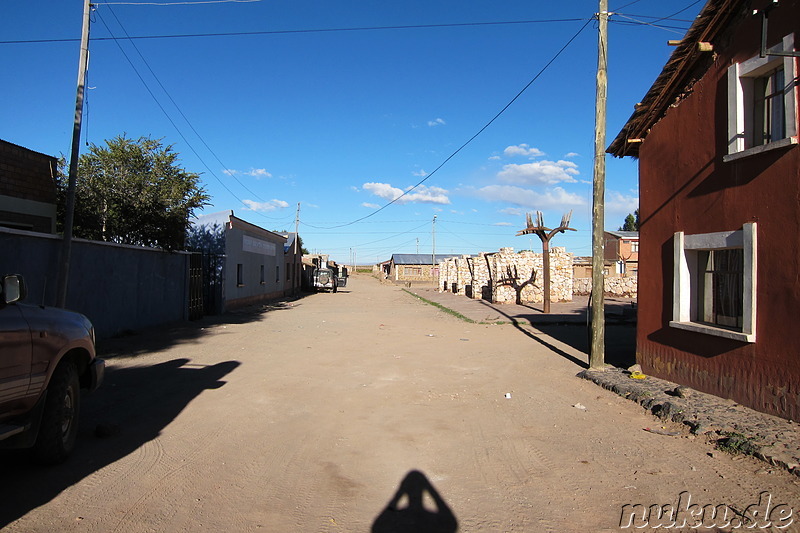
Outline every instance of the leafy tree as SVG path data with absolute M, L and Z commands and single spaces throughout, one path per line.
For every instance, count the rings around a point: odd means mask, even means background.
M 216 223 L 210 225 L 190 226 L 187 231 L 186 240 L 186 251 L 201 252 L 215 254 L 225 254 L 225 238 L 224 227 Z
M 306 255 L 310 254 L 309 250 L 304 247 L 303 241 L 299 234 L 297 236 L 299 249 L 301 254 Z
M 106 141 L 106 146 L 91 145 L 88 152 L 80 157 L 77 182 L 73 232 L 76 237 L 128 244 L 159 247 L 167 249 L 183 248 L 190 217 L 194 210 L 208 204 L 209 196 L 200 184 L 199 174 L 188 172 L 180 166 L 178 156 L 171 146 L 164 146 L 160 140 L 144 137 L 134 140 L 123 135 Z M 57 179 L 60 209 L 63 215 L 66 200 L 67 178 L 62 171 Z
M 625 219 L 624 224 L 619 229 L 619 231 L 639 231 L 639 221 L 640 223 L 639 214 L 639 209 L 636 209 L 634 214 L 628 214 Z

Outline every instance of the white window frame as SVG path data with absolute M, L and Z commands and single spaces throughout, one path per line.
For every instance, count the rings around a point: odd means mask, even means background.
M 757 276 L 756 243 L 757 223 L 746 223 L 741 230 L 726 232 L 686 235 L 682 232 L 675 232 L 673 243 L 674 258 L 673 293 L 673 320 L 669 322 L 670 327 L 752 343 L 756 342 L 756 280 Z M 698 322 L 698 313 L 696 299 L 692 296 L 697 293 L 698 263 L 695 259 L 698 251 L 717 250 L 724 249 L 743 249 L 743 312 L 741 332 Z
M 794 52 L 794 34 L 789 34 L 783 38 L 782 42 L 768 49 L 768 55 L 763 58 L 757 56 L 741 63 L 731 65 L 728 70 L 728 154 L 723 157 L 723 161 L 728 162 L 770 150 L 798 144 L 796 97 L 797 71 L 795 57 L 769 55 L 770 52 Z M 754 80 L 783 65 L 785 84 L 783 98 L 785 114 L 785 137 L 768 143 L 747 148 L 748 135 L 753 135 L 748 130 L 753 127 L 753 112 L 751 100 L 754 88 Z

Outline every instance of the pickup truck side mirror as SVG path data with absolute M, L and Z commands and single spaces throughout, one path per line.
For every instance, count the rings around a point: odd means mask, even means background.
M 7 275 L 2 278 L 2 291 L 3 301 L 8 304 L 23 300 L 26 294 L 26 290 L 23 278 L 19 275 Z

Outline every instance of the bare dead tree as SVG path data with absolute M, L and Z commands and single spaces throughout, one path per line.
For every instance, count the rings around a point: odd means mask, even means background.
M 577 231 L 569 226 L 572 210 L 568 213 L 562 216 L 561 224 L 557 228 L 553 229 L 548 228 L 544 225 L 543 216 L 541 211 L 536 211 L 536 224 L 533 223 L 530 212 L 526 214 L 527 227 L 517 232 L 516 236 L 531 234 L 535 234 L 542 240 L 543 256 L 543 291 L 544 295 L 543 308 L 544 313 L 550 313 L 551 296 L 550 291 L 550 279 L 549 242 L 556 234 L 568 231 Z

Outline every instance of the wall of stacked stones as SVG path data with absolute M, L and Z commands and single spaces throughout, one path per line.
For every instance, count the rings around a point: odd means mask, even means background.
M 439 264 L 439 290 L 452 292 L 476 299 L 486 299 L 495 303 L 538 303 L 543 301 L 543 265 L 542 254 L 528 251 L 514 253 L 513 248 L 502 248 L 497 253 L 480 253 L 477 257 L 464 256 L 448 259 Z M 551 301 L 556 302 L 572 301 L 572 266 L 573 254 L 569 253 L 562 247 L 553 247 L 550 252 L 551 291 Z
M 635 275 L 628 277 L 606 277 L 604 280 L 604 291 L 606 296 L 629 298 L 637 299 L 638 291 L 638 279 Z M 592 282 L 591 278 L 577 278 L 573 280 L 574 289 L 573 290 L 575 295 L 588 295 L 591 291 Z

